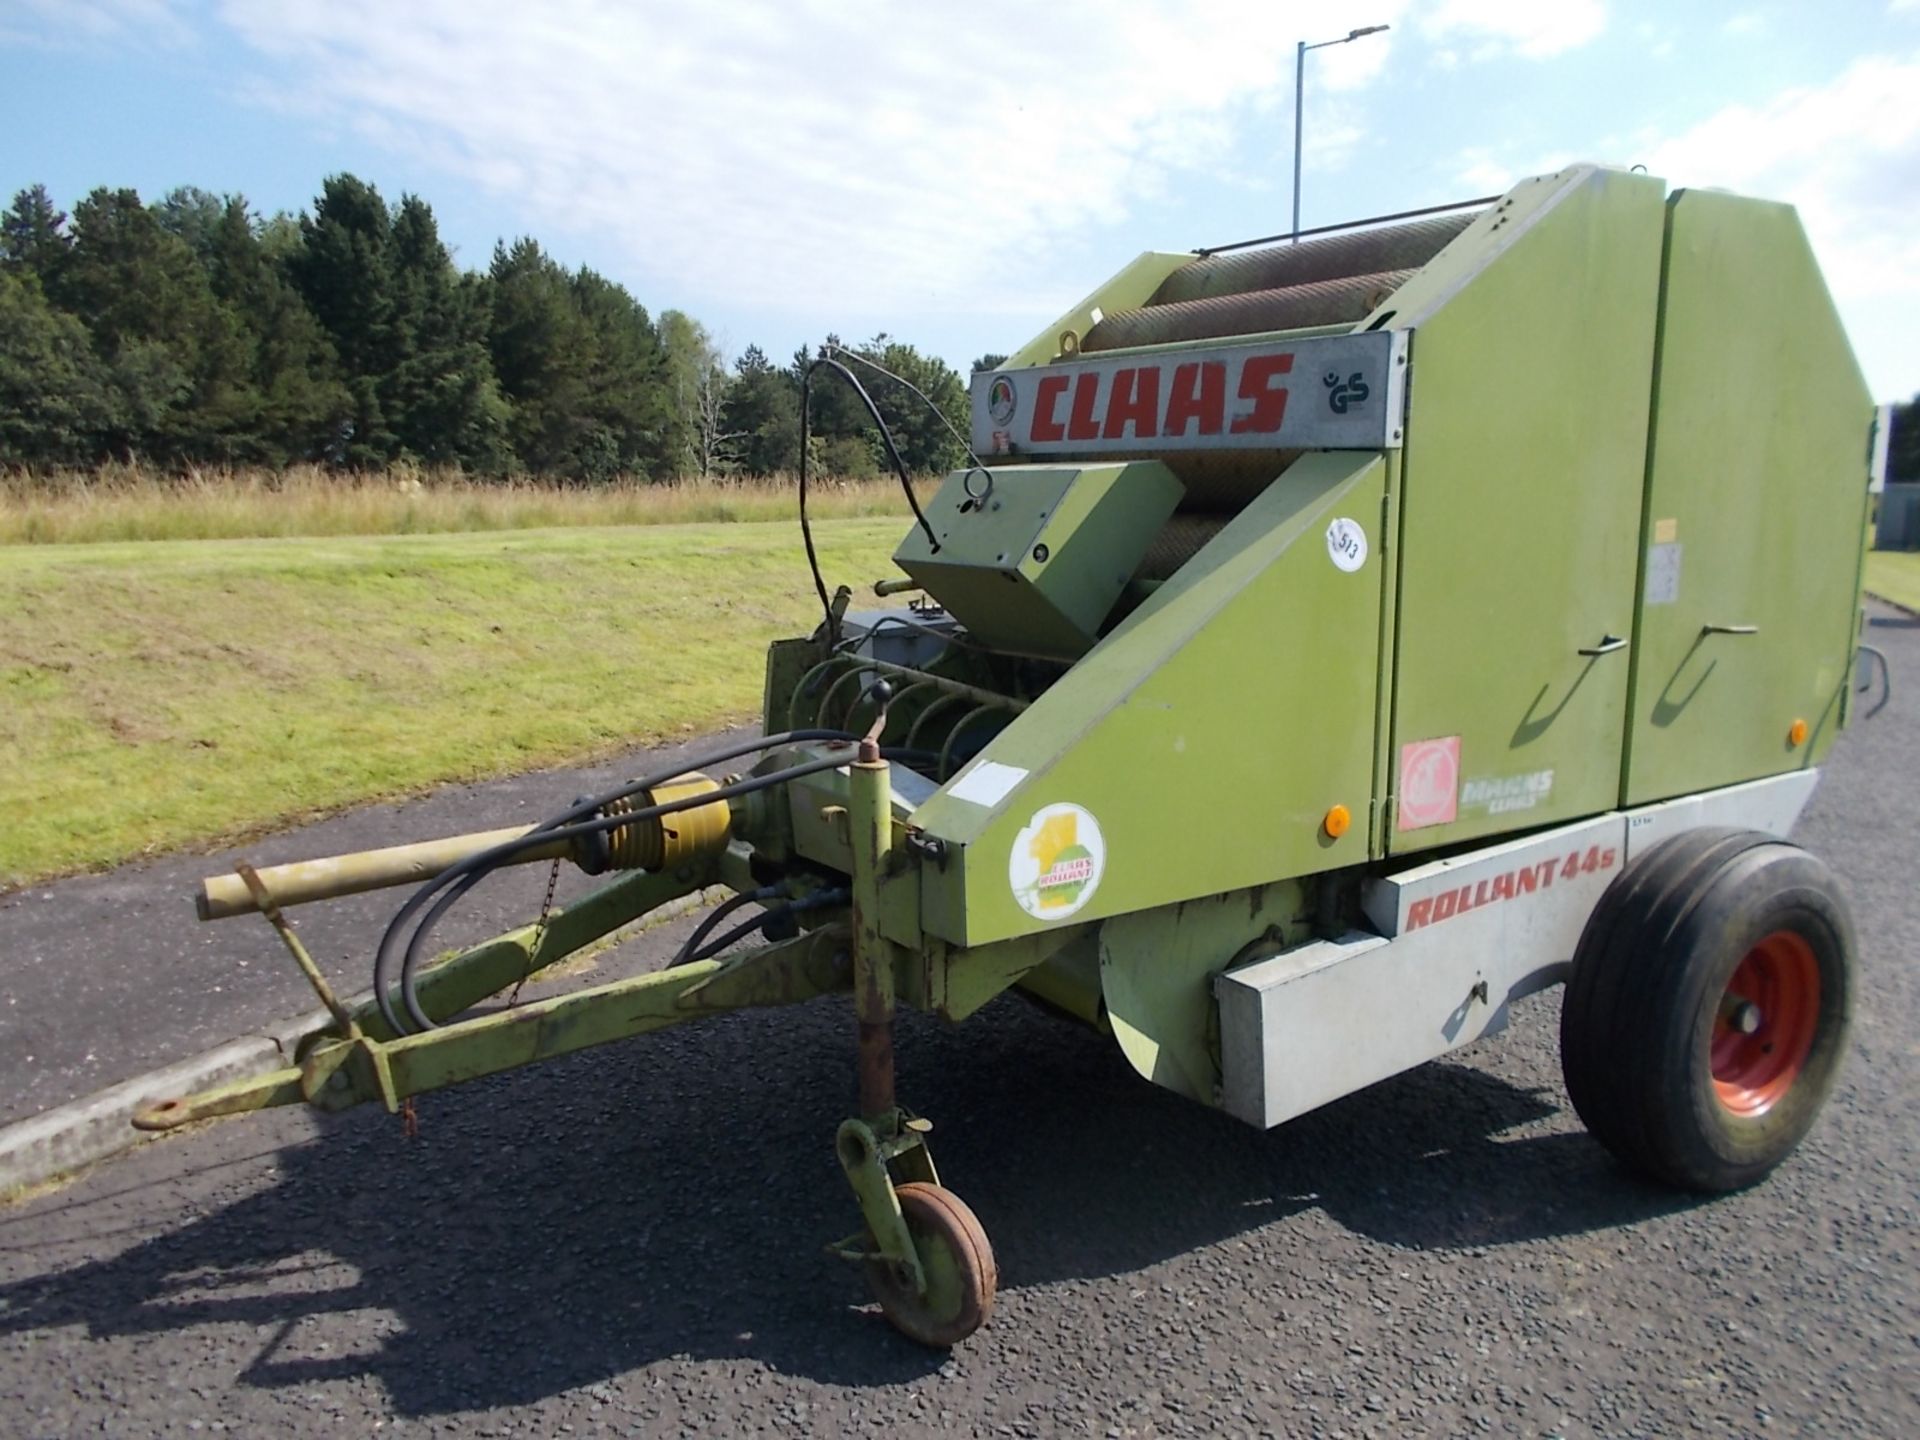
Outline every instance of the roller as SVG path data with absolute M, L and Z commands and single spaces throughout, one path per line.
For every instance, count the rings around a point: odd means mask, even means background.
M 1200 258 L 1170 275 L 1146 304 L 1160 306 L 1321 282 L 1356 275 L 1417 268 L 1426 264 L 1482 212 L 1473 210 L 1391 226 L 1307 240 L 1296 245 L 1274 246 Z
M 1083 354 L 1186 341 L 1227 338 L 1277 331 L 1358 322 L 1385 300 L 1415 272 L 1404 268 L 1292 286 L 1115 312 L 1094 325 L 1081 344 Z
M 1298 450 L 1241 452 L 1209 451 L 1186 452 L 1168 456 L 1165 462 L 1186 487 L 1179 509 L 1182 514 L 1196 512 L 1231 515 L 1244 507 L 1305 452 Z
M 1133 580 L 1167 580 L 1228 524 L 1231 516 L 1224 514 L 1193 513 L 1176 515 L 1169 519 L 1154 539 L 1133 575 Z

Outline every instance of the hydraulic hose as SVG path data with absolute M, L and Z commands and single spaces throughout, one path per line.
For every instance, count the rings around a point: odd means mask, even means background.
M 458 878 L 418 923 L 402 956 L 400 985 L 404 1009 L 419 1033 L 438 1026 L 425 1014 L 417 996 L 416 973 L 423 944 L 448 910 L 503 860 L 534 843 L 604 832 L 625 825 L 693 808 L 716 800 L 733 798 L 848 764 L 842 757 L 830 756 L 766 775 L 752 777 L 696 795 L 603 818 L 549 826 L 492 849 L 436 877 L 430 887 Z M 385 978 L 384 962 L 388 950 L 385 935 L 376 960 L 376 996 Z M 401 908 L 407 913 L 431 893 L 424 887 Z M 389 928 L 390 934 L 402 918 L 398 915 Z
M 782 893 L 777 885 L 769 885 L 750 891 L 741 892 L 725 900 L 708 914 L 688 937 L 667 968 L 673 968 L 689 962 L 702 943 L 722 919 L 744 905 L 770 900 Z
M 764 915 L 752 917 L 687 956 L 687 963 L 708 959 L 720 953 L 737 941 L 774 920 L 816 909 L 847 903 L 851 891 L 844 886 L 826 890 L 818 891 L 786 904 L 772 908 Z M 718 918 L 718 909 L 709 919 Z
M 440 890 L 497 867 L 500 862 L 525 849 L 561 836 L 610 830 L 622 824 L 692 806 L 682 804 L 629 813 L 578 829 L 566 828 L 615 801 L 652 788 L 688 770 L 704 768 L 728 760 L 789 744 L 820 741 L 850 743 L 859 738 L 843 731 L 807 727 L 731 744 L 687 760 L 669 771 L 651 774 L 609 791 L 582 799 L 516 840 L 451 866 L 419 887 L 398 910 L 383 933 L 374 959 L 373 978 L 375 1001 L 381 1015 L 394 1035 L 408 1034 L 411 1027 L 402 1023 L 394 1004 L 389 976 L 393 949 L 402 928 Z M 695 804 L 725 797 L 726 786 L 722 790 L 691 798 Z M 423 1028 L 433 1028 L 432 1022 L 416 1014 Z M 755 777 L 768 783 L 780 783 L 773 777 Z M 417 937 L 408 954 L 417 950 Z

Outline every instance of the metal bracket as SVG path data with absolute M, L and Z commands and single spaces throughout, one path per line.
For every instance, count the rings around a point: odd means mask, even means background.
M 390 1113 L 400 1113 L 401 1101 L 385 1044 L 361 1034 L 352 1039 L 320 1044 L 308 1054 L 298 1070 L 302 1098 L 319 1109 L 345 1109 L 359 1102 L 365 1089 L 371 1089 Z M 356 1085 L 348 1066 L 360 1066 L 362 1085 Z M 364 1086 L 370 1076 L 371 1086 Z
M 932 1122 L 895 1110 L 877 1127 L 857 1118 L 844 1121 L 836 1135 L 835 1152 L 854 1191 L 868 1228 L 834 1243 L 827 1250 L 840 1258 L 857 1262 L 877 1261 L 896 1265 L 912 1282 L 915 1294 L 925 1296 L 928 1282 L 894 1189 L 894 1166 L 912 1180 L 938 1184 L 938 1177 L 925 1141 Z
M 361 1033 L 352 1014 L 336 997 L 319 967 L 292 929 L 259 873 L 248 862 L 242 861 L 235 865 L 235 871 L 247 888 L 257 908 L 277 933 L 321 1002 L 348 1038 L 358 1038 Z

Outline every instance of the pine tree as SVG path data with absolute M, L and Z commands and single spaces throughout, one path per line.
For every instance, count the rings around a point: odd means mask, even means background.
M 578 308 L 569 276 L 530 239 L 522 238 L 510 246 L 496 245 L 490 270 L 491 300 L 488 342 L 494 373 L 513 410 L 508 432 L 520 462 L 536 472 L 578 477 L 581 469 L 580 451 L 591 426 L 588 369 L 589 334 Z
M 109 381 L 79 320 L 48 305 L 34 274 L 16 274 L 0 265 L 0 465 L 44 466 L 87 463 L 96 459 L 113 420 Z
M 758 346 L 749 345 L 736 361 L 734 378 L 728 389 L 723 421 L 727 429 L 742 435 L 739 465 L 749 473 L 763 476 L 797 468 L 799 449 L 799 407 L 797 386 L 791 374 L 775 367 Z
M 660 337 L 647 312 L 624 287 L 584 267 L 572 277 L 572 290 L 591 343 L 588 372 L 589 412 L 595 421 L 595 454 L 612 457 L 608 468 L 585 467 L 588 478 L 607 478 L 619 472 L 656 480 L 670 480 L 680 473 L 682 457 L 673 450 L 668 358 Z
M 233 313 L 214 296 L 206 274 L 185 242 L 166 231 L 133 190 L 95 190 L 74 209 L 72 243 L 52 298 L 81 316 L 91 333 L 95 351 L 107 362 L 118 397 L 113 449 L 165 459 L 232 459 L 228 438 L 248 423 L 255 404 L 245 374 L 245 342 Z
M 289 281 L 284 265 L 270 258 L 244 197 L 228 197 L 206 239 L 206 263 L 214 293 L 241 318 L 250 352 L 248 374 L 257 399 L 253 423 L 246 435 L 236 436 L 232 447 L 239 458 L 271 464 L 322 458 L 336 441 L 351 412 L 351 400 L 337 373 L 337 362 L 328 338 Z
M 395 434 L 407 454 L 434 463 L 452 463 L 488 473 L 513 468 L 513 455 L 508 435 L 510 409 L 499 388 L 485 344 L 490 300 L 486 278 L 461 275 L 440 239 L 430 207 L 417 196 L 404 196 L 393 218 L 390 248 L 398 361 L 382 381 L 380 397 Z
M 56 209 L 45 187 L 37 184 L 17 192 L 6 214 L 0 217 L 0 269 L 34 276 L 44 293 L 57 286 L 71 247 L 66 214 Z
M 400 362 L 400 341 L 396 331 L 394 283 L 389 248 L 391 217 L 375 189 L 344 173 L 325 180 L 312 215 L 299 218 L 301 245 L 288 256 L 288 272 L 302 298 L 331 341 L 350 400 L 350 413 L 334 458 L 354 466 L 382 464 L 398 456 L 400 448 L 380 396 L 381 382 Z

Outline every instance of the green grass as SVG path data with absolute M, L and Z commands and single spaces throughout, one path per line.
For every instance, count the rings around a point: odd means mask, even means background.
M 1872 551 L 1867 555 L 1865 589 L 1870 593 L 1915 611 L 1920 611 L 1920 552 Z
M 448 782 L 526 770 L 707 729 L 757 715 L 766 642 L 817 624 L 818 606 L 793 524 L 740 523 L 392 537 L 0 547 L 0 840 L 0 888 L 152 852 L 246 835 L 294 819 Z M 822 523 L 815 528 L 827 581 L 863 587 L 884 574 L 903 525 L 898 517 Z

